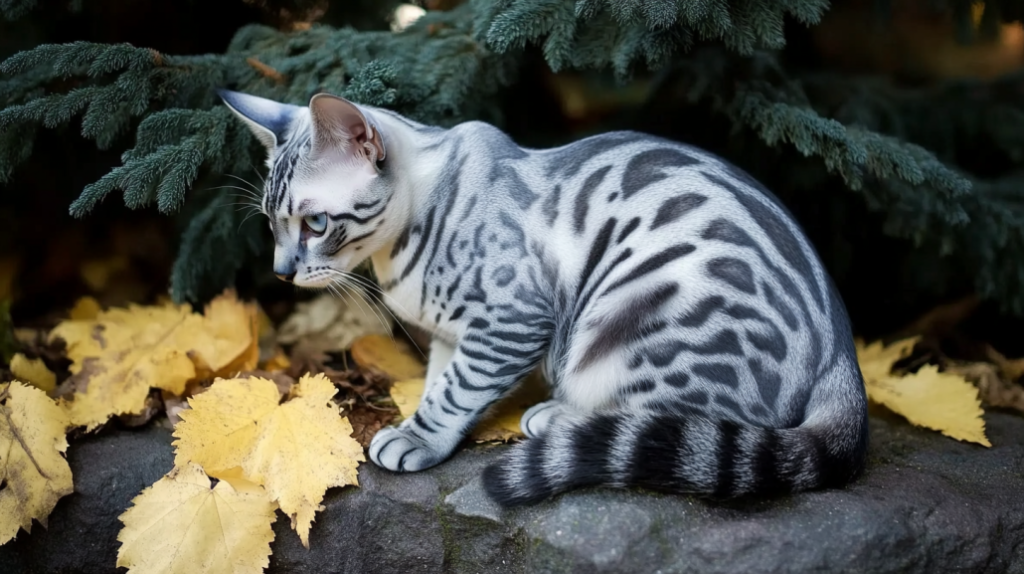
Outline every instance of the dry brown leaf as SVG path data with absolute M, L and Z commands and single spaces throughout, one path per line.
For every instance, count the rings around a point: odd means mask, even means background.
M 989 345 L 985 345 L 985 352 L 986 358 L 996 364 L 1005 378 L 1011 381 L 1019 380 L 1024 374 L 1024 359 L 1009 359 L 1007 358 Z
M 353 343 L 350 351 L 353 358 L 361 368 L 384 374 L 396 381 L 409 379 L 422 378 L 426 372 L 426 367 L 409 344 L 404 341 L 395 339 L 382 335 L 370 335 L 359 338 Z
M 1009 408 L 1024 413 L 1024 386 L 1017 383 L 1003 379 L 994 364 L 978 362 L 976 363 L 954 364 L 949 366 L 948 370 L 963 376 L 977 385 L 983 404 L 994 407 Z
M 71 470 L 63 454 L 68 446 L 65 435 L 67 416 L 45 392 L 16 381 L 0 385 L 0 484 L 4 485 L 0 490 L 0 545 L 14 538 L 20 528 L 30 532 L 33 518 L 45 526 L 47 518 L 59 499 L 73 491 Z
M 87 431 L 95 430 L 113 415 L 138 414 L 143 411 L 150 388 L 158 388 L 179 395 L 183 393 L 188 382 L 197 378 L 227 374 L 255 366 L 255 306 L 238 302 L 234 294 L 230 292 L 216 298 L 207 306 L 205 316 L 192 312 L 187 305 L 131 306 L 101 311 L 93 320 L 71 320 L 60 323 L 50 334 L 50 340 L 59 338 L 67 342 L 67 357 L 72 360 L 70 385 L 76 390 L 71 397 L 64 400 L 73 426 L 85 426 Z
M 389 311 L 360 295 L 356 294 L 344 299 L 328 294 L 324 294 L 311 301 L 298 303 L 295 310 L 280 326 L 277 333 L 277 341 L 282 344 L 290 345 L 302 342 L 309 349 L 321 352 L 346 350 L 360 337 L 376 334 L 386 335 L 391 332 L 392 324 Z
M 10 369 L 16 378 L 31 384 L 46 393 L 52 392 L 56 386 L 56 376 L 46 365 L 42 359 L 28 359 L 23 353 L 16 353 L 10 363 Z
M 360 405 L 354 407 L 348 412 L 347 417 L 351 424 L 353 429 L 352 437 L 364 448 L 368 448 L 374 435 L 393 420 L 397 414 L 396 409 L 390 409 Z
M 272 525 L 275 520 L 275 507 L 265 490 L 251 483 L 247 485 L 237 480 L 223 480 L 211 489 L 211 482 L 198 465 L 189 464 L 177 467 L 133 499 L 131 507 L 119 517 L 124 526 L 118 535 L 119 547 L 116 567 L 129 567 L 129 574 L 260 574 L 269 565 L 270 545 L 274 538 Z
M 992 446 L 985 435 L 983 413 L 976 388 L 959 375 L 939 372 L 937 366 L 925 365 L 916 372 L 902 376 L 891 375 L 893 364 L 909 354 L 917 341 L 917 337 L 899 341 L 884 347 L 880 341 L 866 346 L 860 340 L 856 341 L 857 352 L 869 399 L 886 407 L 905 418 L 913 424 L 938 431 L 947 436 L 984 445 Z
M 287 355 L 280 348 L 276 348 L 273 354 L 262 364 L 261 369 L 262 370 L 270 372 L 282 372 L 287 370 L 291 366 L 291 362 Z
M 356 470 L 359 462 L 365 461 L 362 448 L 351 436 L 354 430 L 330 399 L 338 391 L 325 376 L 304 376 L 294 388 L 290 399 L 281 404 L 277 386 L 270 380 L 258 378 L 218 380 L 205 392 L 190 399 L 190 409 L 180 412 L 181 422 L 175 429 L 176 465 L 182 466 L 191 462 L 198 464 L 212 477 L 240 476 L 266 488 L 271 497 L 291 519 L 292 525 L 307 549 L 310 527 L 325 492 L 330 487 L 358 484 Z

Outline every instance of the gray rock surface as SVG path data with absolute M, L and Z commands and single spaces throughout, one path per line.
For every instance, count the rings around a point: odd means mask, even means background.
M 692 498 L 631 491 L 588 489 L 570 493 L 533 507 L 504 512 L 485 496 L 479 480 L 481 468 L 500 454 L 502 447 L 473 446 L 440 467 L 412 475 L 395 475 L 366 464 L 359 472 L 361 488 L 331 489 L 314 523 L 308 552 L 280 514 L 268 573 L 558 573 L 756 573 L 767 572 L 974 573 L 1024 573 L 1024 417 L 992 412 L 985 417 L 993 449 L 958 442 L 890 418 L 872 417 L 870 461 L 866 474 L 847 489 L 809 493 L 761 502 L 714 504 Z M 172 467 L 171 433 L 157 426 L 143 430 L 113 431 L 73 442 L 69 455 L 77 490 L 58 504 L 46 530 L 39 526 L 0 548 L 0 573 L 115 573 L 118 516 L 136 495 Z

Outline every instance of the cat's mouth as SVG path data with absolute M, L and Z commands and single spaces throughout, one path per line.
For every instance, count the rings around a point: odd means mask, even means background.
M 336 275 L 334 272 L 327 270 L 318 270 L 294 278 L 293 282 L 296 286 L 304 288 L 326 288 L 333 284 L 332 277 Z

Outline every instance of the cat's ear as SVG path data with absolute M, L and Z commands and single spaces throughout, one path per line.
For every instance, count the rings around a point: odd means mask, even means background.
M 247 94 L 225 90 L 217 90 L 218 94 L 224 102 L 250 129 L 257 138 L 268 150 L 272 151 L 283 139 L 297 112 L 303 108 L 293 105 L 285 104 L 268 99 Z
M 334 153 L 361 154 L 372 163 L 384 160 L 386 153 L 382 136 L 374 123 L 370 121 L 356 105 L 346 99 L 326 93 L 313 95 L 309 104 L 312 121 L 314 140 L 313 153 L 318 156 Z

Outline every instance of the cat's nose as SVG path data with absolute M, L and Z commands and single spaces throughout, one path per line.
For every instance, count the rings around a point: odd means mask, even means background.
M 296 274 L 294 271 L 288 274 L 279 273 L 275 273 L 275 276 L 281 280 L 287 282 L 292 282 Z

